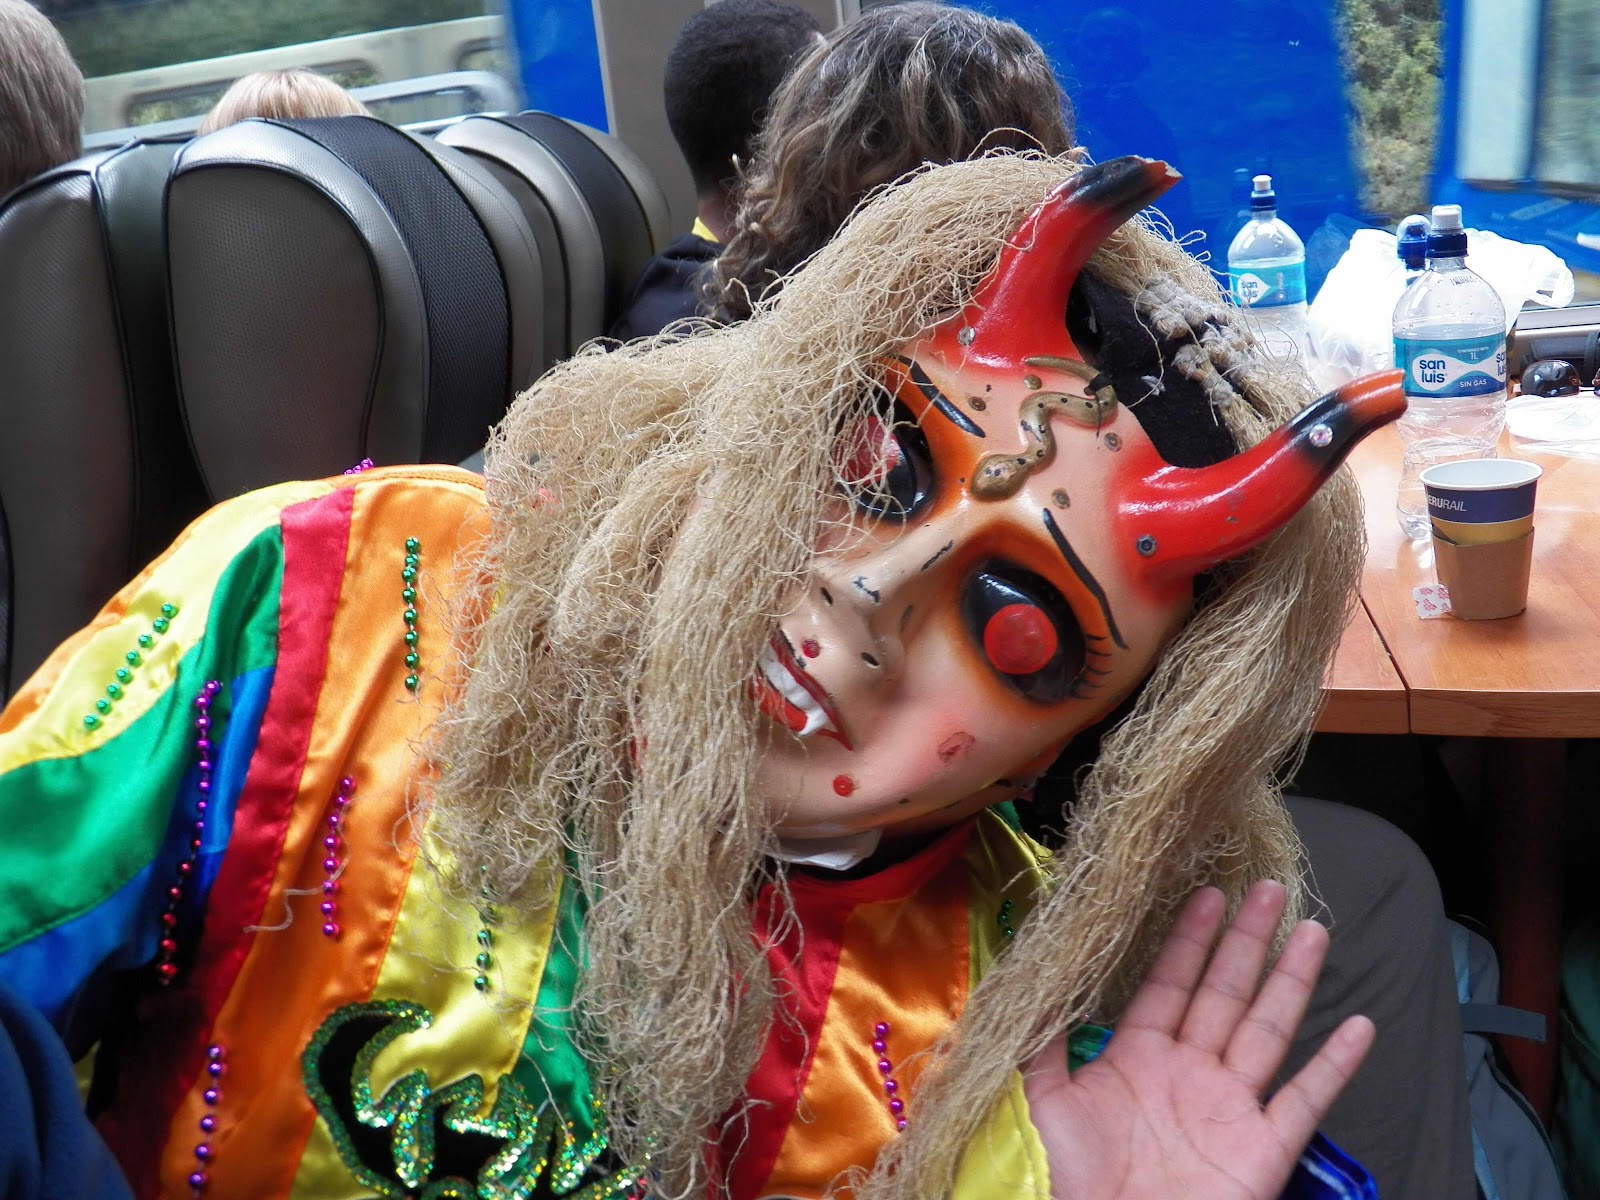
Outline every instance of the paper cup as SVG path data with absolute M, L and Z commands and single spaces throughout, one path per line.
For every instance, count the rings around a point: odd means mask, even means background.
M 1517 615 L 1526 610 L 1534 537 L 1531 530 L 1514 541 L 1469 545 L 1458 545 L 1433 537 L 1437 580 L 1448 589 L 1452 616 L 1468 620 L 1500 619 Z
M 1437 538 L 1455 545 L 1482 545 L 1513 541 L 1530 532 L 1533 527 L 1533 518 L 1530 514 L 1510 521 L 1482 523 L 1478 524 L 1433 518 L 1431 522 L 1433 533 Z
M 1454 545 L 1484 545 L 1518 540 L 1532 531 L 1536 489 L 1542 469 L 1536 464 L 1521 460 L 1496 458 L 1454 461 L 1429 467 L 1421 474 L 1435 537 Z

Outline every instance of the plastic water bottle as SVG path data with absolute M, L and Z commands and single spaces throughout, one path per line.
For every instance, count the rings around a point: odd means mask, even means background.
M 1411 283 L 1396 306 L 1393 318 L 1396 366 L 1405 372 L 1404 388 L 1409 406 L 1398 426 L 1405 451 L 1397 507 L 1400 524 L 1409 537 L 1420 540 L 1430 535 L 1425 493 L 1419 477 L 1424 467 L 1454 459 L 1494 457 L 1505 418 L 1506 385 L 1505 310 L 1492 286 L 1466 266 L 1467 242 L 1459 205 L 1434 206 L 1427 246 L 1427 269 Z
M 1233 240 L 1227 253 L 1232 295 L 1238 306 L 1249 311 L 1258 335 L 1272 352 L 1280 356 L 1303 355 L 1305 349 L 1307 310 L 1303 241 L 1276 213 L 1277 204 L 1270 175 L 1255 175 L 1250 200 L 1251 217 Z
M 1421 214 L 1412 214 L 1402 219 L 1397 226 L 1397 255 L 1403 266 L 1405 283 L 1409 286 L 1425 269 L 1426 252 L 1430 223 L 1428 218 Z

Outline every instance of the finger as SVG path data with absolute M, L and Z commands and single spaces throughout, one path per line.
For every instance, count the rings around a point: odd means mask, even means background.
M 1037 1054 L 1026 1063 L 1022 1071 L 1025 1092 L 1031 1104 L 1037 1107 L 1044 1099 L 1070 1084 L 1069 1056 L 1066 1035 L 1064 1034 L 1053 1039 Z
M 1150 971 L 1131 1001 L 1118 1027 L 1122 1029 L 1146 1028 L 1171 1036 L 1176 1032 L 1185 1015 L 1212 948 L 1226 908 L 1225 898 L 1217 888 L 1202 888 L 1191 896 L 1167 937 Z
M 1282 1064 L 1305 1013 L 1324 960 L 1329 940 L 1327 930 L 1312 920 L 1296 926 L 1260 992 L 1233 1035 L 1224 1055 L 1224 1064 L 1260 1096 L 1270 1084 Z
M 1266 1105 L 1265 1115 L 1283 1144 L 1302 1149 L 1310 1140 L 1334 1101 L 1349 1083 L 1371 1048 L 1375 1037 L 1375 1027 L 1365 1016 L 1354 1016 L 1345 1020 L 1323 1044 L 1316 1054 Z
M 1183 1022 L 1178 1039 L 1205 1052 L 1220 1055 L 1230 1041 L 1240 1021 L 1256 995 L 1286 901 L 1286 889 L 1274 880 L 1254 883 L 1221 940 Z

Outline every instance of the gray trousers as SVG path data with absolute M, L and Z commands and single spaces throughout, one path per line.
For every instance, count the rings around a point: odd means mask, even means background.
M 1374 1174 L 1380 1200 L 1472 1200 L 1476 1196 L 1461 1032 L 1447 928 L 1437 880 L 1425 856 L 1407 836 L 1378 817 L 1347 806 L 1293 797 L 1288 806 L 1305 847 L 1307 877 L 1314 896 L 1310 913 L 1331 929 L 1327 963 L 1284 1072 L 1291 1075 L 1346 1016 L 1361 1012 L 1375 1021 L 1378 1040 L 1362 1068 L 1323 1123 L 1322 1132 Z

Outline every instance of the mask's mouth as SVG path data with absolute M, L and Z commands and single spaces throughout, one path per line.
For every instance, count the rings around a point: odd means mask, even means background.
M 832 737 L 849 750 L 854 750 L 827 691 L 799 665 L 781 632 L 763 650 L 757 665 L 757 675 L 752 685 L 759 708 L 767 716 L 802 740 L 817 734 Z

